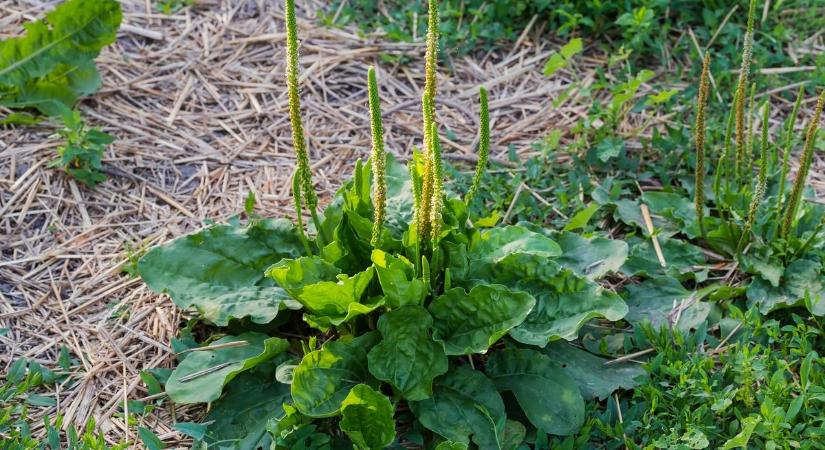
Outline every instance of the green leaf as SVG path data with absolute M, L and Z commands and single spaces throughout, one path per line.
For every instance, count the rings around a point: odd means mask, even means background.
M 820 316 L 825 315 L 825 271 L 820 263 L 806 259 L 799 259 L 794 261 L 786 267 L 779 287 L 774 287 L 759 277 L 753 277 L 747 291 L 748 306 L 758 306 L 763 315 L 772 311 L 783 308 L 806 305 L 806 297 L 811 305 L 811 313 Z
M 433 319 L 422 306 L 406 306 L 382 315 L 378 321 L 377 327 L 383 337 L 382 341 L 371 350 L 368 355 L 369 370 L 377 379 L 388 382 L 408 400 L 422 400 L 432 395 L 432 380 L 448 371 L 448 360 L 442 347 L 431 339 L 429 332 L 433 324 Z
M 380 250 L 373 250 L 372 258 L 385 298 L 387 306 L 394 309 L 407 305 L 422 305 L 428 290 L 422 280 L 416 277 L 415 268 L 404 256 L 395 256 Z
M 670 328 L 675 326 L 684 331 L 695 328 L 705 320 L 711 311 L 711 304 L 699 301 L 718 289 L 718 285 L 712 285 L 701 289 L 696 292 L 685 289 L 679 281 L 671 277 L 665 276 L 647 280 L 639 284 L 627 285 L 628 296 L 626 300 L 629 310 L 625 318 L 629 323 L 637 325 L 648 321 L 656 330 L 663 326 Z M 681 308 L 682 312 L 678 313 L 676 308 Z M 678 318 L 678 323 L 673 323 Z
M 495 352 L 490 356 L 486 369 L 487 374 L 500 391 L 511 391 L 530 422 L 540 430 L 547 433 L 565 436 L 577 432 L 584 423 L 584 402 L 578 386 L 574 380 L 551 359 L 537 351 L 525 349 L 508 349 Z
M 269 268 L 266 273 L 272 278 L 311 313 L 318 316 L 343 317 L 349 314 L 351 304 L 358 303 L 373 277 L 374 271 L 372 267 L 351 277 L 345 274 L 339 274 L 337 268 L 319 257 L 304 257 L 293 260 L 284 260 Z M 329 281 L 334 276 L 338 281 Z
M 264 277 L 264 270 L 281 259 L 298 257 L 304 250 L 295 227 L 287 220 L 265 220 L 242 227 L 230 225 L 217 225 L 178 239 L 150 251 L 138 262 L 138 271 L 150 289 L 158 293 L 167 293 L 179 308 L 195 307 L 203 318 L 219 326 L 227 326 L 230 320 L 248 317 L 255 323 L 265 324 L 273 320 L 282 309 L 300 309 L 300 304 L 289 299 L 283 290 Z
M 159 439 L 157 435 L 150 430 L 144 427 L 138 427 L 138 433 L 141 440 L 148 450 L 161 450 L 166 448 L 165 444 Z
M 604 400 L 618 389 L 630 390 L 639 385 L 646 377 L 647 373 L 640 365 L 631 363 L 625 364 L 605 365 L 606 360 L 565 342 L 553 342 L 540 351 L 552 360 L 562 363 L 562 370 L 566 373 L 577 383 L 584 399 L 588 401 L 595 399 Z
M 189 422 L 178 422 L 173 425 L 174 429 L 182 434 L 190 437 L 197 441 L 205 438 L 208 429 L 208 425 L 199 423 Z
M 464 443 L 457 442 L 451 441 L 445 441 L 438 444 L 435 448 L 435 450 L 468 450 L 468 445 Z
M 553 264 L 550 260 L 562 254 L 561 247 L 551 239 L 543 235 L 519 226 L 505 226 L 491 229 L 479 235 L 472 243 L 468 254 L 470 262 L 470 266 L 467 277 L 473 279 L 483 279 L 493 281 L 508 281 L 524 279 L 526 277 L 546 277 L 548 273 L 555 273 L 558 266 Z
M 466 365 L 455 368 L 435 381 L 432 397 L 422 401 L 410 402 L 410 407 L 423 426 L 451 441 L 462 444 L 469 444 L 471 438 L 481 448 L 500 449 L 500 436 L 503 432 L 506 418 L 504 404 L 492 381 L 480 372 L 470 369 Z
M 382 449 L 390 444 L 395 438 L 394 408 L 387 397 L 364 384 L 359 384 L 352 388 L 342 404 L 342 419 L 340 423 L 340 427 L 352 441 L 356 449 Z
M 658 240 L 667 263 L 667 267 L 662 269 L 650 238 L 631 237 L 628 241 L 630 248 L 630 255 L 621 270 L 626 276 L 641 276 L 654 277 L 667 275 L 678 278 L 683 278 L 687 274 L 692 274 L 696 271 L 695 266 L 701 266 L 706 264 L 706 258 L 699 247 L 677 239 L 659 235 Z
M 217 349 L 193 351 L 175 369 L 166 384 L 166 392 L 175 403 L 203 403 L 213 401 L 220 397 L 223 386 L 239 374 L 273 358 L 288 349 L 288 342 L 280 338 L 270 338 L 260 333 L 249 332 L 236 336 L 228 336 L 211 343 L 208 347 L 218 347 Z
M 618 295 L 605 290 L 597 284 L 583 277 L 577 275 L 566 268 L 553 277 L 540 280 L 529 280 L 516 284 L 517 288 L 531 293 L 536 298 L 536 305 L 523 323 L 510 331 L 510 335 L 519 342 L 543 347 L 550 341 L 559 339 L 574 340 L 578 335 L 578 331 L 585 322 L 594 318 L 602 317 L 612 321 L 620 320 L 627 313 L 628 307 Z
M 567 66 L 571 58 L 577 54 L 582 52 L 583 48 L 582 39 L 578 38 L 574 38 L 562 47 L 558 53 L 553 53 L 550 58 L 546 63 L 543 70 L 544 76 L 550 76 L 560 69 Z
M 528 293 L 512 290 L 502 285 L 477 285 L 468 292 L 459 287 L 446 292 L 431 303 L 429 310 L 434 320 L 434 339 L 444 344 L 447 355 L 464 355 L 486 352 L 489 347 L 514 327 L 522 323 L 535 305 L 535 299 Z
M 210 411 L 204 419 L 207 429 L 204 436 L 200 441 L 208 448 L 232 450 L 254 450 L 270 448 L 272 440 L 266 428 L 268 421 L 284 415 L 282 404 L 290 400 L 289 386 L 274 382 L 269 373 L 255 373 L 254 371 L 241 374 L 227 386 L 225 395 L 211 405 Z M 202 448 L 194 444 L 195 449 Z
M 527 431 L 525 426 L 520 422 L 508 419 L 505 424 L 504 431 L 501 438 L 501 448 L 504 449 L 510 450 L 519 448 L 519 446 L 525 439 Z
M 72 106 L 78 96 L 90 94 L 96 90 L 100 82 L 93 61 L 103 47 L 114 42 L 122 17 L 120 3 L 114 0 L 68 0 L 46 15 L 45 19 L 25 24 L 26 34 L 0 42 L 0 90 L 3 94 L 0 104 L 12 107 L 34 107 L 46 114 L 54 115 Z
M 348 342 L 338 341 L 329 341 L 319 350 L 306 354 L 294 371 L 291 391 L 294 405 L 301 413 L 310 417 L 330 417 L 338 414 L 342 403 L 353 386 L 367 382 L 371 379 L 367 366 L 367 353 L 375 344 L 378 339 L 377 333 L 367 333 Z
M 585 238 L 573 233 L 563 232 L 558 238 L 558 242 L 563 252 L 562 256 L 557 259 L 558 263 L 580 275 L 595 280 L 611 272 L 617 272 L 626 261 L 628 253 L 628 246 L 624 241 L 606 239 L 601 237 Z
M 750 438 L 756 427 L 761 421 L 761 417 L 757 416 L 750 416 L 742 419 L 741 423 L 742 429 L 736 436 L 726 441 L 721 450 L 728 450 L 741 447 L 742 448 L 747 448 Z
M 599 203 L 591 202 L 587 207 L 577 212 L 568 222 L 564 227 L 564 231 L 572 231 L 583 228 L 585 227 L 595 213 L 600 207 Z

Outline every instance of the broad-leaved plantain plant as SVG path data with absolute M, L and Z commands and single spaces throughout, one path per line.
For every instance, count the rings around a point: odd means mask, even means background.
M 623 265 L 628 247 L 622 242 L 517 226 L 501 226 L 482 230 L 474 226 L 467 209 L 482 178 L 489 150 L 489 116 L 486 90 L 480 89 L 481 108 L 479 158 L 473 185 L 463 199 L 444 188 L 436 104 L 438 3 L 431 0 L 422 109 L 424 121 L 421 151 L 414 150 L 406 167 L 385 151 L 379 92 L 374 68 L 367 75 L 373 149 L 368 163 L 356 162 L 354 177 L 339 190 L 328 207 L 319 216 L 301 117 L 298 78 L 298 44 L 294 0 L 286 0 L 287 78 L 293 141 L 297 157 L 292 189 L 298 221 L 253 219 L 247 224 L 215 225 L 152 250 L 139 261 L 139 272 L 151 290 L 167 293 L 179 307 L 194 311 L 197 319 L 220 331 L 199 346 L 186 329 L 175 347 L 188 350 L 166 383 L 166 391 L 176 403 L 214 402 L 197 439 L 204 444 L 235 442 L 239 448 L 293 448 L 325 448 L 339 444 L 373 450 L 405 442 L 442 448 L 512 449 L 540 434 L 570 435 L 584 422 L 584 398 L 605 397 L 615 388 L 632 386 L 637 371 L 617 385 L 597 376 L 573 376 L 575 368 L 559 354 L 556 340 L 573 340 L 584 323 L 595 318 L 619 321 L 628 309 L 620 297 L 596 283 L 597 279 Z M 306 209 L 312 221 L 305 232 L 301 216 Z
M 716 162 L 713 180 L 705 181 L 705 109 L 710 90 L 709 77 L 710 56 L 706 55 L 699 90 L 695 128 L 696 166 L 694 192 L 696 219 L 700 238 L 715 251 L 734 258 L 742 270 L 752 275 L 746 292 L 750 304 L 758 305 L 763 313 L 782 307 L 805 305 L 816 315 L 825 315 L 825 264 L 825 233 L 825 207 L 804 199 L 820 119 L 825 101 L 825 91 L 820 94 L 810 122 L 806 128 L 797 173 L 790 185 L 788 180 L 790 156 L 795 143 L 793 131 L 804 89 L 801 89 L 785 131 L 784 143 L 770 141 L 769 125 L 770 105 L 766 100 L 761 107 L 761 135 L 758 139 L 754 132 L 755 110 L 753 85 L 748 95 L 748 86 L 756 0 L 751 0 L 749 16 L 740 71 L 727 131 Z M 713 208 L 706 212 L 705 188 L 712 189 Z M 746 113 L 746 102 L 750 105 Z

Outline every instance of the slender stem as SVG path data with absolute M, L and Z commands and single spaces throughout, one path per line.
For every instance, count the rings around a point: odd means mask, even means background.
M 793 131 L 798 116 L 798 112 L 804 95 L 804 85 L 800 89 L 790 117 L 786 131 L 786 140 L 783 152 L 783 159 L 779 184 L 779 188 L 777 200 L 777 214 L 780 214 L 782 209 L 787 179 L 787 175 L 789 170 L 789 157 L 791 150 L 794 135 Z

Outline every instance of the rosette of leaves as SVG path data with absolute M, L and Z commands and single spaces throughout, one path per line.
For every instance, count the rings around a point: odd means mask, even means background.
M 599 277 L 619 269 L 628 253 L 625 243 L 507 225 L 480 231 L 468 214 L 469 195 L 463 199 L 444 192 L 435 104 L 436 33 L 428 34 L 426 83 L 422 105 L 425 120 L 422 152 L 415 151 L 406 167 L 384 149 L 376 74 L 371 68 L 368 77 L 373 138 L 372 156 L 367 164 L 357 161 L 353 178 L 342 186 L 322 215 L 314 213 L 314 196 L 302 128 L 297 95 L 297 38 L 293 0 L 286 0 L 288 79 L 294 144 L 299 155 L 293 192 L 298 213 L 306 208 L 317 224 L 313 234 L 284 219 L 217 225 L 151 250 L 139 261 L 138 270 L 150 289 L 167 293 L 179 307 L 192 311 L 194 317 L 220 328 L 225 336 L 186 353 L 165 387 L 173 402 L 186 403 L 218 401 L 209 416 L 222 417 L 222 430 L 206 430 L 195 438 L 205 443 L 228 439 L 226 427 L 236 427 L 238 448 L 324 448 L 330 444 L 372 449 L 410 440 L 450 448 L 513 449 L 535 434 L 571 435 L 584 423 L 584 395 L 590 399 L 592 387 L 570 372 L 574 366 L 559 358 L 545 348 L 552 341 L 575 340 L 582 325 L 592 319 L 620 320 L 628 310 L 622 299 L 596 282 Z M 235 386 L 254 377 L 265 387 L 250 403 L 256 406 L 267 398 L 271 408 L 257 415 L 238 410 Z M 486 94 L 482 89 L 480 163 L 482 171 L 489 145 Z M 430 1 L 430 30 L 437 30 L 437 1 Z M 623 379 L 614 389 L 632 382 Z

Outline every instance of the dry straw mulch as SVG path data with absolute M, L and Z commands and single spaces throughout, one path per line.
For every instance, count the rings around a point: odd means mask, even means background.
M 111 442 L 135 437 L 120 415 L 125 399 L 141 399 L 147 395 L 137 373 L 146 368 L 172 366 L 174 357 L 168 345 L 183 317 L 166 298 L 150 293 L 139 280 L 121 272 L 130 249 L 144 249 L 196 230 L 208 219 L 223 221 L 240 211 L 248 191 L 257 192 L 259 212 L 266 216 L 293 216 L 289 187 L 294 163 L 283 80 L 285 53 L 281 2 L 227 0 L 204 3 L 170 17 L 154 11 L 148 0 L 123 0 L 124 24 L 117 41 L 98 58 L 105 86 L 79 106 L 86 120 L 119 138 L 106 153 L 105 168 L 112 178 L 92 191 L 47 166 L 60 142 L 51 126 L 0 128 L 0 327 L 12 330 L 0 339 L 0 373 L 20 357 L 53 367 L 63 345 L 81 362 L 69 382 L 47 394 L 56 398 L 59 407 L 34 410 L 33 415 L 65 414 L 65 424 L 79 426 L 93 417 Z M 389 150 L 404 158 L 421 138 L 419 104 L 423 79 L 423 44 L 391 43 L 345 30 L 322 28 L 314 22 L 320 3 L 301 2 L 301 54 L 304 115 L 317 187 L 323 199 L 329 199 L 358 158 L 366 158 L 370 146 L 365 72 L 370 64 L 378 65 Z M 477 86 L 483 84 L 491 89 L 492 157 L 504 160 L 510 144 L 521 153 L 531 152 L 530 144 L 553 128 L 564 127 L 579 119 L 584 111 L 571 102 L 554 109 L 547 99 L 570 86 L 572 78 L 562 74 L 550 82 L 541 75 L 541 68 L 555 43 L 526 35 L 510 52 L 484 54 L 478 59 L 454 59 L 451 70 L 441 69 L 439 121 L 455 135 L 444 139 L 450 159 L 473 161 L 477 127 Z M 55 2 L 12 0 L 0 3 L 0 31 L 17 34 L 22 23 L 42 16 Z M 164 408 L 140 421 L 170 444 L 182 438 L 170 427 L 176 418 L 196 419 L 202 408 Z M 579 69 L 587 83 L 598 60 L 585 59 Z M 381 63 L 380 54 L 403 56 L 409 65 Z

